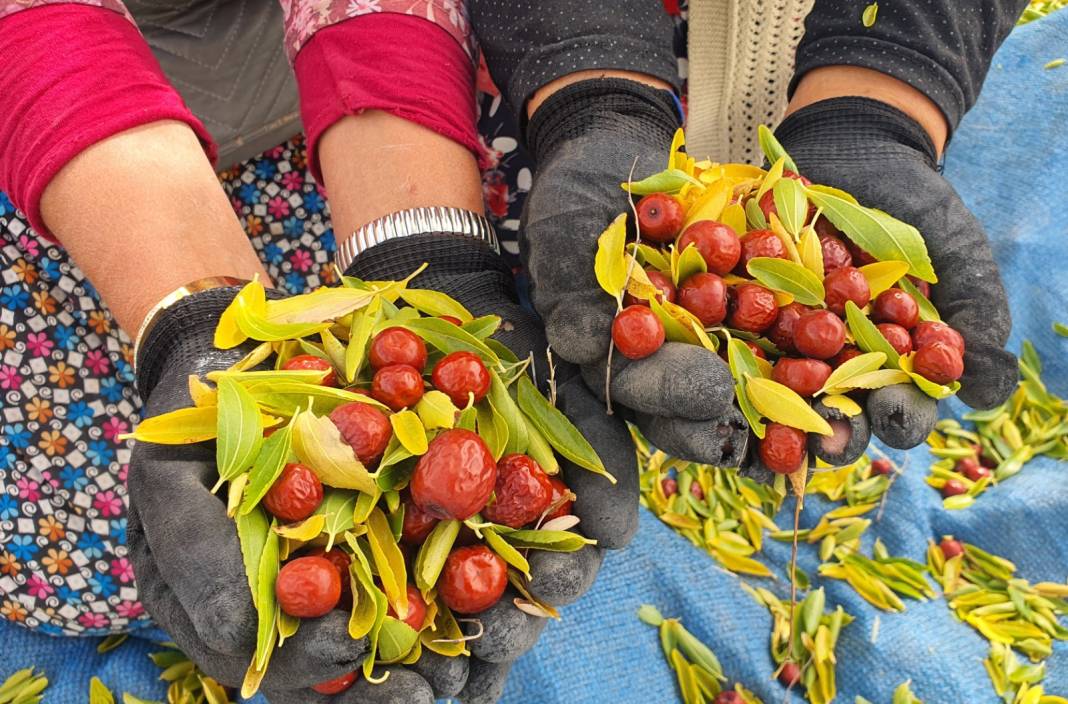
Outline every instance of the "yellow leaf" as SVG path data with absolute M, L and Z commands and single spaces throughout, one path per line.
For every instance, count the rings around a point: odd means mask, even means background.
M 701 530 L 701 523 L 697 519 L 673 512 L 666 512 L 659 517 L 661 521 L 676 528 L 687 530 Z
M 743 234 L 746 230 L 746 217 L 744 208 L 739 203 L 734 203 L 725 207 L 720 217 L 720 221 L 730 227 L 737 234 Z
M 161 444 L 189 444 L 214 439 L 217 434 L 217 407 L 212 406 L 200 408 L 196 407 L 184 408 L 142 420 L 131 433 L 120 435 L 119 440 L 131 438 L 140 441 Z
M 277 525 L 272 529 L 279 535 L 288 539 L 306 542 L 318 537 L 322 533 L 326 520 L 326 515 L 318 514 L 296 523 L 283 525 Z
M 793 239 L 783 226 L 776 214 L 772 211 L 769 218 L 769 226 L 773 233 L 777 235 L 784 246 L 789 256 L 791 261 L 802 266 L 801 256 Z
M 640 263 L 651 267 L 663 273 L 669 274 L 671 266 L 669 260 L 662 251 L 649 245 L 642 243 L 632 243 L 627 246 L 631 249 L 631 253 L 636 255 Z
M 667 301 L 662 304 L 654 298 L 649 301 L 650 308 L 662 323 L 665 329 L 666 338 L 671 341 L 683 342 L 696 345 L 701 343 L 693 332 L 691 320 L 696 320 L 693 316 L 683 317 L 677 316 L 675 309 L 685 310 Z M 672 306 L 670 310 L 665 306 Z
M 865 28 L 870 28 L 875 24 L 879 7 L 878 2 L 873 2 L 865 8 L 862 17 L 862 22 Z
M 674 169 L 672 168 L 682 169 L 686 162 L 687 155 L 682 150 L 685 145 L 685 134 L 683 128 L 678 128 L 674 134 L 669 151 L 669 156 L 667 164 L 667 169 Z
M 799 247 L 799 252 L 802 265 L 817 276 L 822 282 L 824 276 L 824 269 L 822 251 L 822 247 L 817 234 L 811 226 L 806 226 L 803 230 L 800 238 Z
M 194 404 L 198 408 L 204 408 L 217 406 L 217 391 L 212 387 L 200 380 L 199 376 L 194 374 L 188 376 L 188 386 L 191 398 Z
M 683 231 L 697 220 L 710 220 L 719 221 L 730 198 L 732 190 L 731 185 L 726 179 L 721 179 L 710 184 L 708 188 L 699 196 L 687 213 L 683 226 Z
M 859 355 L 843 363 L 830 374 L 822 389 L 818 393 L 823 393 L 825 390 L 848 385 L 848 381 L 854 377 L 872 371 L 878 370 L 886 362 L 886 355 L 881 352 L 871 352 Z
M 708 335 L 699 322 L 695 321 L 690 321 L 690 324 L 701 345 L 711 352 L 717 352 L 718 346 L 716 342 L 711 338 Z
M 431 430 L 442 428 L 448 429 L 453 427 L 455 422 L 456 408 L 449 397 L 445 393 L 438 390 L 431 390 L 426 392 L 416 406 L 415 411 L 423 425 L 426 429 Z
M 335 320 L 369 304 L 376 292 L 345 287 L 323 287 L 309 293 L 283 299 L 267 301 L 265 320 L 270 323 L 282 325 L 313 324 Z
M 370 494 L 375 491 L 375 483 L 363 465 L 355 456 L 352 448 L 343 441 L 337 428 L 328 417 L 319 417 L 308 411 L 300 412 L 293 422 L 292 449 L 302 463 L 312 469 L 324 484 L 338 488 L 353 489 Z
M 765 193 L 769 191 L 782 176 L 785 166 L 785 157 L 780 157 L 772 166 L 767 173 L 757 193 L 754 197 L 759 202 Z
M 595 258 L 595 272 L 598 282 L 603 289 L 614 298 L 619 298 L 625 286 L 627 272 L 624 257 L 624 251 L 626 236 L 626 214 L 621 214 L 610 224 L 598 238 L 598 246 Z
M 658 295 L 659 291 L 651 282 L 645 269 L 638 264 L 631 255 L 625 254 L 625 263 L 626 269 L 629 273 L 626 289 L 628 294 L 640 300 L 648 300 Z
M 712 551 L 711 555 L 726 568 L 733 572 L 765 577 L 770 577 L 772 572 L 762 563 L 754 559 L 736 554 L 717 551 Z
M 257 346 L 227 370 L 229 372 L 240 372 L 252 369 L 268 358 L 274 350 L 272 344 L 268 342 L 264 342 Z
M 451 316 L 459 319 L 463 323 L 470 322 L 473 318 L 472 314 L 460 303 L 446 294 L 434 290 L 406 288 L 400 292 L 400 298 L 413 307 L 427 315 L 434 317 Z
M 403 555 L 394 539 L 388 520 L 381 509 L 375 508 L 370 514 L 367 521 L 368 531 L 367 536 L 376 567 L 382 583 L 383 590 L 398 617 L 402 619 L 407 616 L 408 608 L 406 568 Z
M 825 406 L 838 410 L 848 417 L 854 417 L 862 413 L 862 408 L 852 399 L 847 396 L 838 394 L 833 394 L 824 397 L 822 401 Z
M 881 293 L 894 286 L 896 282 L 905 276 L 909 270 L 909 266 L 906 262 L 898 261 L 881 261 L 859 267 L 859 270 L 864 276 L 868 282 L 873 300 Z
M 823 390 L 827 393 L 838 393 L 858 388 L 871 390 L 895 384 L 908 382 L 910 378 L 905 372 L 895 369 L 879 369 L 874 371 L 858 374 L 846 380 L 840 386 L 830 387 Z
M 409 410 L 404 410 L 390 415 L 390 421 L 397 438 L 405 449 L 413 455 L 422 455 L 428 450 L 428 443 L 423 424 L 416 412 Z
M 758 412 L 772 421 L 810 432 L 826 435 L 834 434 L 829 424 L 813 410 L 803 398 L 789 388 L 770 379 L 748 376 L 746 380 L 746 391 L 749 399 Z

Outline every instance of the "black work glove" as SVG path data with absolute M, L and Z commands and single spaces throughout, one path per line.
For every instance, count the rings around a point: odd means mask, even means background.
M 576 601 L 592 584 L 600 567 L 604 550 L 624 547 L 636 533 L 638 517 L 639 476 L 633 444 L 622 420 L 607 415 L 602 404 L 592 397 L 572 366 L 557 361 L 558 405 L 595 449 L 618 483 L 613 485 L 603 477 L 561 459 L 563 479 L 577 497 L 572 512 L 581 519 L 577 529 L 598 543 L 571 554 L 533 550 L 529 556 L 533 581 L 528 588 L 535 597 L 557 607 Z M 386 280 L 403 279 L 425 262 L 430 266 L 410 283 L 412 287 L 436 290 L 454 297 L 476 316 L 492 314 L 502 317 L 502 325 L 494 337 L 521 358 L 533 355 L 539 382 L 547 380 L 546 342 L 539 318 L 518 303 L 512 273 L 502 258 L 485 244 L 460 236 L 436 233 L 418 235 L 384 242 L 359 255 L 344 273 L 364 279 Z M 512 662 L 534 645 L 546 622 L 514 607 L 515 594 L 510 587 L 497 604 L 476 617 L 481 623 L 482 636 L 468 643 L 472 656 L 459 697 L 466 704 L 494 703 L 500 696 Z M 441 663 L 426 665 L 421 661 L 412 668 L 424 674 Z M 472 624 L 464 624 L 469 635 L 480 629 Z M 451 696 L 436 685 L 437 696 Z
M 671 93 L 623 79 L 599 79 L 576 83 L 552 95 L 534 113 L 527 129 L 527 140 L 538 164 L 521 222 L 521 250 L 532 284 L 532 301 L 544 320 L 547 338 L 558 356 L 580 366 L 588 388 L 599 398 L 603 398 L 609 345 L 617 303 L 599 287 L 594 270 L 598 236 L 615 217 L 629 209 L 627 194 L 619 187 L 632 171 L 636 181 L 664 169 L 679 116 Z M 748 428 L 734 405 L 733 381 L 727 365 L 715 354 L 699 346 L 669 342 L 648 358 L 631 362 L 617 352 L 612 355 L 611 401 L 630 415 L 651 443 L 674 456 L 719 466 L 738 466 L 745 456 Z
M 234 522 L 227 516 L 224 500 L 210 491 L 217 478 L 214 443 L 168 446 L 138 442 L 132 451 L 128 481 L 130 501 L 127 540 L 142 602 L 155 621 L 200 668 L 226 686 L 240 686 L 255 648 L 257 624 Z M 374 686 L 360 678 L 350 690 L 334 697 L 317 694 L 308 687 L 358 669 L 368 646 L 366 639 L 354 640 L 347 634 L 348 613 L 335 610 L 320 618 L 303 620 L 297 633 L 274 652 L 261 688 L 272 704 L 386 704 L 395 702 L 430 704 L 435 700 L 430 686 L 422 677 L 394 666 L 386 684 Z M 141 345 L 138 358 L 138 383 L 146 418 L 191 405 L 187 376 L 225 369 L 240 359 L 249 349 L 216 350 L 212 342 L 218 318 L 237 292 L 236 287 L 203 291 L 183 299 L 164 311 Z
M 812 104 L 787 117 L 775 133 L 802 173 L 814 182 L 841 188 L 855 196 L 861 204 L 879 209 L 918 228 L 924 238 L 939 282 L 932 287 L 932 300 L 945 322 L 962 334 L 965 341 L 964 369 L 959 397 L 977 410 L 995 407 L 1008 398 L 1017 384 L 1016 358 L 1004 349 L 1012 325 L 1006 294 L 983 228 L 938 169 L 935 148 L 923 128 L 906 114 L 880 101 L 850 96 Z M 874 434 L 891 447 L 906 449 L 922 443 L 932 429 L 937 415 L 936 402 L 911 383 L 877 389 L 869 395 L 866 408 Z

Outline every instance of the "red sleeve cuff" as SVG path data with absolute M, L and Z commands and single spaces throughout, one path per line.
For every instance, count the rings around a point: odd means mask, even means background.
M 374 13 L 353 18 L 320 30 L 308 41 L 297 55 L 294 66 L 301 99 L 301 111 L 308 144 L 309 164 L 315 178 L 322 182 L 317 151 L 319 139 L 328 128 L 342 118 L 370 109 L 381 110 L 423 126 L 451 139 L 478 154 L 474 87 L 474 66 L 460 44 L 438 25 L 417 17 L 396 13 Z
M 176 120 L 188 124 L 198 135 L 210 159 L 215 160 L 216 146 L 202 123 L 190 111 L 170 83 L 135 26 L 122 15 L 104 8 L 75 4 L 57 4 L 20 12 L 0 19 L 0 95 L 4 96 L 5 108 L 0 114 L 0 144 L 6 145 L 0 154 L 0 188 L 8 192 L 14 203 L 24 211 L 34 229 L 52 239 L 40 216 L 40 197 L 50 181 L 69 161 L 93 144 L 122 131 L 161 120 Z

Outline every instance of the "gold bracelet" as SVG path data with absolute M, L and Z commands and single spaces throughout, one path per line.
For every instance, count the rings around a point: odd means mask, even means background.
M 168 294 L 151 308 L 143 320 L 134 339 L 133 352 L 133 368 L 136 375 L 140 345 L 156 324 L 161 313 L 178 301 L 193 294 L 210 289 L 235 286 L 244 286 L 249 280 L 226 276 L 215 276 L 202 278 L 186 284 L 174 290 Z

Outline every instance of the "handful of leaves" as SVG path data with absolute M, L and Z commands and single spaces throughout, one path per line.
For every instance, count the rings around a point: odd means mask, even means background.
M 613 326 L 613 348 L 634 360 L 655 353 L 666 340 L 703 346 L 727 359 L 734 377 L 737 402 L 760 446 L 760 458 L 768 469 L 788 475 L 803 466 L 808 434 L 832 435 L 830 423 L 812 405 L 853 417 L 863 411 L 857 400 L 864 392 L 893 384 L 912 383 L 937 400 L 956 394 L 963 371 L 964 339 L 943 323 L 929 299 L 930 285 L 938 281 L 922 237 L 916 228 L 859 202 L 847 192 L 807 181 L 767 128 L 760 127 L 760 142 L 772 168 L 698 161 L 684 152 L 683 131 L 676 133 L 665 170 L 640 181 L 621 184 L 631 195 L 643 196 L 634 207 L 634 222 L 623 213 L 600 235 L 594 269 L 600 286 L 617 301 L 618 313 Z
M 437 291 L 408 288 L 408 281 L 367 282 L 343 276 L 343 286 L 270 302 L 256 280 L 242 289 L 218 321 L 214 345 L 227 350 L 252 340 L 260 342 L 231 368 L 188 378 L 193 406 L 144 420 L 131 434 L 137 441 L 170 444 L 216 441 L 219 490 L 226 486 L 228 513 L 236 523 L 252 599 L 258 614 L 257 646 L 241 691 L 246 698 L 257 690 L 275 648 L 299 629 L 302 618 L 316 618 L 337 607 L 350 610 L 349 636 L 371 641 L 361 674 L 372 682 L 376 665 L 415 662 L 425 648 L 448 657 L 468 654 L 456 614 L 476 614 L 498 602 L 510 582 L 520 595 L 515 607 L 539 617 L 558 617 L 554 609 L 529 595 L 527 550 L 575 551 L 593 542 L 570 530 L 579 522 L 569 511 L 574 496 L 560 479 L 557 455 L 613 481 L 594 450 L 559 410 L 537 390 L 527 371 L 529 365 L 491 337 L 502 321 L 496 316 L 473 317 L 459 302 Z M 355 674 L 315 687 L 325 693 L 337 693 L 355 681 Z

